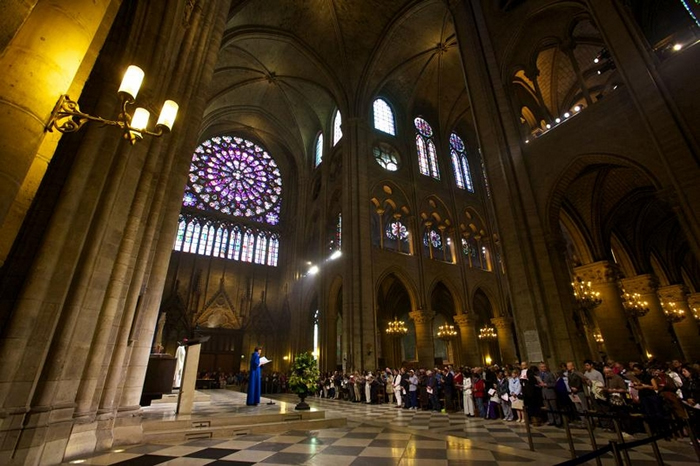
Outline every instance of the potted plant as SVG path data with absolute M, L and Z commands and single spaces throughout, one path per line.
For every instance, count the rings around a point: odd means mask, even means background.
M 288 383 L 290 389 L 300 397 L 301 401 L 295 408 L 297 410 L 309 410 L 310 406 L 305 402 L 305 398 L 315 391 L 320 376 L 316 360 L 311 353 L 307 352 L 296 355 L 291 367 L 291 372 Z

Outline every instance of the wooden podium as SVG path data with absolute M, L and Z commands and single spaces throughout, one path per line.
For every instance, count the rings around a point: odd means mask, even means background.
M 191 414 L 194 400 L 201 346 L 201 344 L 209 340 L 210 336 L 204 336 L 199 338 L 190 340 L 186 342 L 186 353 L 176 411 L 177 414 Z

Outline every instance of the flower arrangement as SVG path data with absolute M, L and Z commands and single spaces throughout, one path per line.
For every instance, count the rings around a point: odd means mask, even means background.
M 289 388 L 295 393 L 301 396 L 309 395 L 315 393 L 320 376 L 317 362 L 311 353 L 307 352 L 296 355 L 291 367 L 291 374 L 288 383 Z

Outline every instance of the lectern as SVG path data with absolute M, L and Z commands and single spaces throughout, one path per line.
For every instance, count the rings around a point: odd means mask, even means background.
M 211 336 L 203 336 L 198 338 L 189 340 L 184 343 L 186 347 L 186 354 L 176 411 L 177 414 L 191 414 L 194 400 L 196 383 L 198 372 L 198 366 L 201 348 L 201 344 L 209 340 Z

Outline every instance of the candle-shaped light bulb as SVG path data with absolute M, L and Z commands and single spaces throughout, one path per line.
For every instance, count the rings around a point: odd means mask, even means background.
M 179 107 L 177 103 L 171 100 L 166 100 L 164 103 L 157 122 L 156 127 L 162 127 L 168 131 L 171 131 L 178 111 Z
M 133 101 L 136 97 L 138 93 L 144 78 L 144 71 L 140 68 L 134 65 L 130 65 L 125 73 L 118 92 L 125 94 Z
M 134 112 L 130 125 L 131 128 L 135 130 L 144 130 L 147 128 L 150 115 L 149 111 L 142 107 L 138 107 Z

